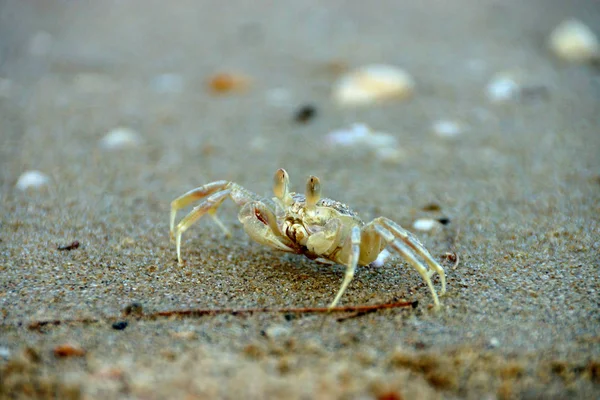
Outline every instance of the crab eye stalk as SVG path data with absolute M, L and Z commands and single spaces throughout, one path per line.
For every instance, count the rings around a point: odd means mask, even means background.
M 289 177 L 286 171 L 282 167 L 276 171 L 274 178 L 274 186 L 273 190 L 275 195 L 278 199 L 283 200 L 288 196 Z
M 321 189 L 320 182 L 319 178 L 314 176 L 310 176 L 307 182 L 306 189 L 306 202 L 307 206 L 315 206 L 319 200 L 321 195 Z

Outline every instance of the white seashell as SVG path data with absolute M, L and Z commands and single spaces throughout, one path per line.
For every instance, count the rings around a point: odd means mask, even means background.
M 600 45 L 597 38 L 590 28 L 580 21 L 576 19 L 569 19 L 562 22 L 554 29 L 549 38 L 548 45 L 551 50 L 557 57 L 570 62 L 585 62 L 600 57 Z
M 436 227 L 438 224 L 437 220 L 431 219 L 417 219 L 413 224 L 413 228 L 417 230 L 424 231 L 429 231 Z
M 498 103 L 509 101 L 517 97 L 520 92 L 520 85 L 514 78 L 506 74 L 499 74 L 490 81 L 486 88 L 486 95 L 491 102 Z
M 371 263 L 370 266 L 377 267 L 382 267 L 387 259 L 390 257 L 391 253 L 386 249 L 382 250 L 384 251 L 381 251 L 376 260 Z
M 16 184 L 16 188 L 24 191 L 31 188 L 34 189 L 39 188 L 48 184 L 50 179 L 47 175 L 39 171 L 35 170 L 31 170 L 23 173 L 18 179 Z
M 448 120 L 439 120 L 432 125 L 432 129 L 435 134 L 440 137 L 449 138 L 455 137 L 461 134 L 463 130 L 460 124 L 454 121 Z
M 389 134 L 381 132 L 373 132 L 367 125 L 358 123 L 352 125 L 349 129 L 345 129 L 331 132 L 325 136 L 326 143 L 330 146 L 347 146 L 345 147 L 362 146 L 373 149 L 377 149 L 383 147 L 397 147 L 397 139 L 393 136 Z
M 333 90 L 333 97 L 334 101 L 343 106 L 354 106 L 365 105 L 386 100 L 407 98 L 413 94 L 415 86 L 414 79 L 405 71 L 395 66 L 379 64 L 375 64 L 365 66 L 350 72 L 342 76 L 336 84 Z
M 110 150 L 117 150 L 127 148 L 131 148 L 139 146 L 142 142 L 141 136 L 136 132 L 128 128 L 123 127 L 119 127 L 114 129 L 105 135 L 100 141 L 100 146 L 105 149 Z

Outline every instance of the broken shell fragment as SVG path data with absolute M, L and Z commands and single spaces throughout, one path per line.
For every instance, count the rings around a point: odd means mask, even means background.
M 105 149 L 110 150 L 117 150 L 127 148 L 131 148 L 139 146 L 142 142 L 142 140 L 139 134 L 131 129 L 123 127 L 119 127 L 112 130 L 103 137 L 100 141 L 100 146 Z
M 342 146 L 347 147 L 360 146 L 364 146 L 372 148 L 391 147 L 397 146 L 397 142 L 396 138 L 389 134 L 385 133 L 372 131 L 367 125 L 356 123 L 349 128 L 331 132 L 325 136 L 326 142 L 329 146 Z
M 391 254 L 387 249 L 383 249 L 378 256 L 376 260 L 371 263 L 370 266 L 375 267 L 382 267 L 385 263 L 385 261 L 389 258 Z
M 39 171 L 35 170 L 31 170 L 23 173 L 18 179 L 16 184 L 16 188 L 23 191 L 30 189 L 36 189 L 46 185 L 49 183 L 49 177 L 45 174 Z
M 461 124 L 455 121 L 449 120 L 440 120 L 435 122 L 432 126 L 432 130 L 437 136 L 445 138 L 452 138 L 457 136 L 461 134 L 463 130 Z
M 397 139 L 393 136 L 387 133 L 373 131 L 367 126 L 363 124 L 353 124 L 350 128 L 331 132 L 325 136 L 325 142 L 329 149 L 333 149 L 341 147 L 358 149 L 360 151 L 370 152 L 378 159 L 384 162 L 393 164 L 401 162 L 405 157 L 405 153 L 399 148 Z
M 413 228 L 420 231 L 430 231 L 436 227 L 438 226 L 439 222 L 433 219 L 424 218 L 422 219 L 417 219 L 413 224 Z
M 516 79 L 509 74 L 497 74 L 488 84 L 485 90 L 487 98 L 494 103 L 503 103 L 517 98 L 521 91 L 520 85 Z
M 591 29 L 582 22 L 576 19 L 567 19 L 559 24 L 553 31 L 550 36 L 548 41 L 548 45 L 552 52 L 558 57 L 568 62 L 579 63 L 591 61 L 600 57 L 600 45 L 597 38 Z
M 334 101 L 343 106 L 356 106 L 365 105 L 388 100 L 409 98 L 413 93 L 415 86 L 414 79 L 405 71 L 395 66 L 380 64 L 373 64 L 351 71 L 340 78 L 333 89 L 333 97 Z

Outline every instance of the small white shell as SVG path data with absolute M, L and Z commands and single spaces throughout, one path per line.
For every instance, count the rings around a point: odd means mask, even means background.
M 16 184 L 16 188 L 24 191 L 31 188 L 35 189 L 44 186 L 48 184 L 50 179 L 47 175 L 39 171 L 35 170 L 31 170 L 23 173 L 19 178 Z
M 376 260 L 371 263 L 370 266 L 375 267 L 382 267 L 387 259 L 390 257 L 391 253 L 386 249 L 385 249 L 381 251 Z
M 397 141 L 395 137 L 389 134 L 381 132 L 373 132 L 367 125 L 356 123 L 349 128 L 331 132 L 325 136 L 326 143 L 330 146 L 344 146 L 349 147 L 358 146 L 362 146 L 373 149 L 376 149 L 384 147 L 397 147 Z
M 519 94 L 521 89 L 519 83 L 511 76 L 507 74 L 499 74 L 492 79 L 486 88 L 486 95 L 491 102 L 496 103 L 502 103 L 516 98 Z
M 413 94 L 415 86 L 414 79 L 405 71 L 395 66 L 380 64 L 374 64 L 365 66 L 350 72 L 342 76 L 336 84 L 333 90 L 333 97 L 334 101 L 343 106 L 356 106 L 365 105 L 386 100 L 407 98 Z
M 452 138 L 457 136 L 461 134 L 463 130 L 460 123 L 450 120 L 440 120 L 435 122 L 432 126 L 432 130 L 437 136 L 445 138 Z
M 433 229 L 439 224 L 436 220 L 432 219 L 417 219 L 413 224 L 413 228 L 417 230 L 424 231 L 429 231 Z
M 136 132 L 128 128 L 123 127 L 119 127 L 114 129 L 105 135 L 100 141 L 100 146 L 105 149 L 110 150 L 117 150 L 127 148 L 131 148 L 139 146 L 142 142 L 140 135 Z
M 570 62 L 587 62 L 600 56 L 600 45 L 597 38 L 590 28 L 580 21 L 576 19 L 567 19 L 559 24 L 553 31 L 550 36 L 548 42 L 548 46 L 557 57 Z

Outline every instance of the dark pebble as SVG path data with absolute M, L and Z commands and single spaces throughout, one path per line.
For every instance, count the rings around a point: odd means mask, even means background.
M 306 123 L 308 122 L 316 116 L 317 111 L 315 107 L 311 105 L 306 105 L 302 107 L 295 113 L 294 120 L 299 123 Z
M 119 321 L 112 324 L 112 328 L 116 330 L 123 330 L 128 326 L 128 322 L 126 321 Z

